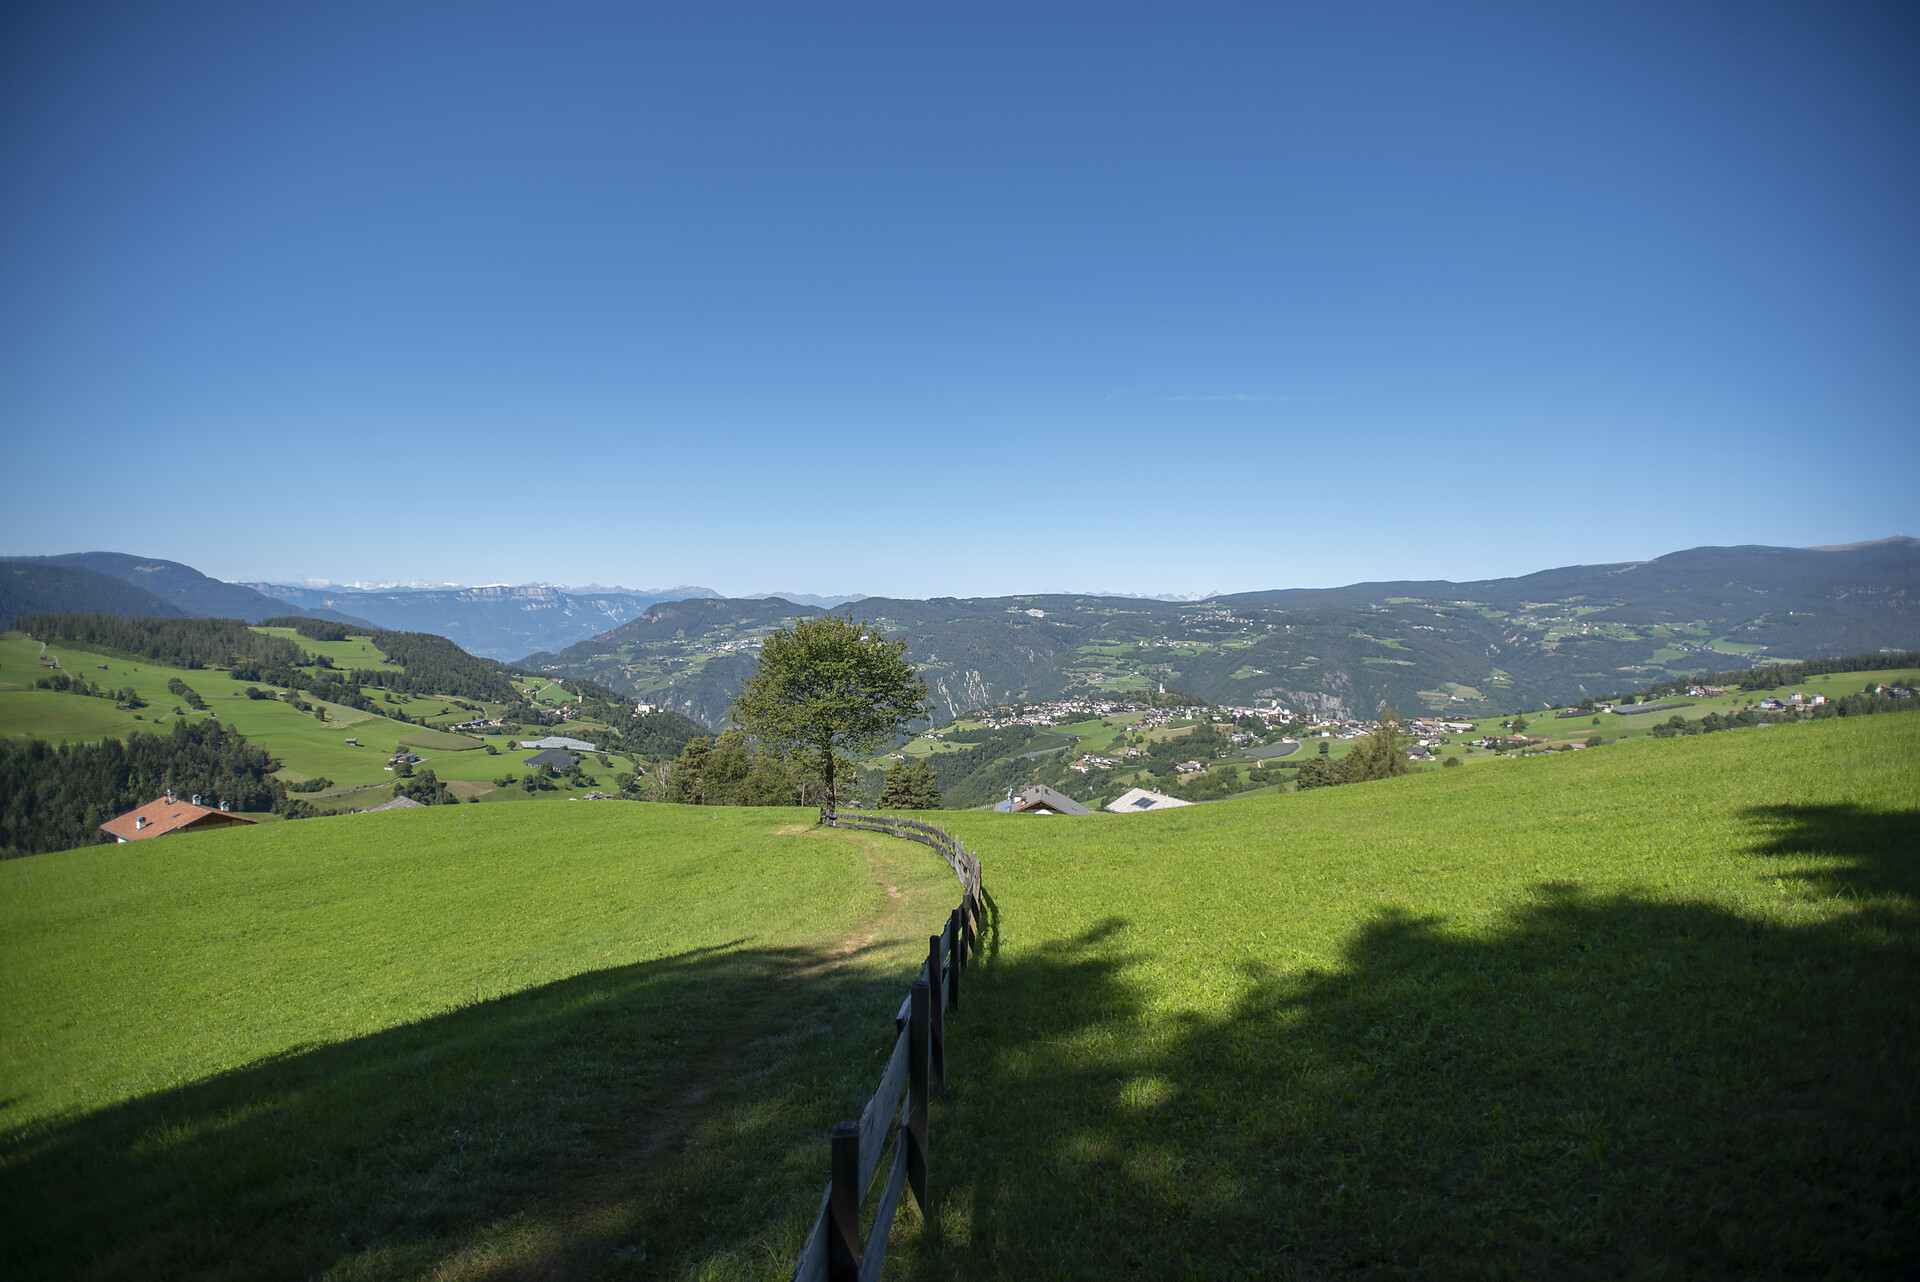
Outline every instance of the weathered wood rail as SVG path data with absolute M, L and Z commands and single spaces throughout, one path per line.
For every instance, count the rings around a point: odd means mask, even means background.
M 896 1040 L 878 1087 L 857 1120 L 836 1123 L 831 1138 L 830 1179 L 793 1274 L 795 1282 L 872 1282 L 880 1275 L 892 1223 L 904 1190 L 910 1189 L 923 1215 L 928 1211 L 928 1105 L 945 1091 L 944 1012 L 959 1005 L 961 976 L 978 935 L 983 899 L 980 862 L 956 837 L 934 825 L 900 815 L 840 813 L 822 809 L 822 825 L 876 832 L 926 844 L 941 854 L 961 882 L 961 899 L 940 934 L 929 937 L 928 955 L 896 1016 Z M 861 1211 L 889 1138 L 893 1141 L 893 1160 L 865 1243 L 860 1242 Z

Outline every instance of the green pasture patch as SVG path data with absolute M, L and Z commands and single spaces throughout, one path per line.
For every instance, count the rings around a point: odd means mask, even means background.
M 1134 723 L 1138 718 L 1138 714 L 1122 714 L 1115 717 L 1076 722 L 1055 727 L 1061 732 L 1079 736 L 1078 751 L 1101 754 L 1111 747 L 1116 739 L 1124 734 L 1130 734 Z
M 476 750 L 483 747 L 483 741 L 466 735 L 428 729 L 417 729 L 399 738 L 399 745 L 419 751 L 446 752 L 460 752 Z
M 391 1277 L 610 1273 L 641 1259 L 674 1277 L 783 1272 L 797 1252 L 825 1177 L 827 1130 L 871 1092 L 893 1039 L 892 1012 L 957 891 L 946 865 L 919 845 L 812 829 L 812 813 L 604 803 L 541 808 L 447 807 L 317 819 L 34 857 L 0 865 L 0 930 L 10 963 L 0 975 L 0 1175 L 11 1278 L 90 1274 Z
M 984 963 L 969 973 L 971 1003 L 949 1027 L 951 1111 L 933 1133 L 943 1200 L 927 1227 L 902 1217 L 895 1250 L 932 1276 L 949 1260 L 990 1261 L 996 1276 L 1046 1276 L 1071 1259 L 1132 1276 L 1898 1276 L 1920 1250 L 1912 1177 L 1920 1134 L 1911 1106 L 1920 1037 L 1920 716 L 1885 715 L 1660 741 L 1158 813 L 1017 823 L 968 812 L 949 820 L 986 858 L 993 910 Z
M 266 635 L 281 637 L 301 647 L 309 656 L 325 655 L 338 670 L 347 671 L 354 669 L 378 669 L 384 666 L 396 671 L 404 670 L 401 665 L 386 663 L 384 654 L 365 635 L 351 636 L 342 641 L 317 641 L 301 636 L 292 628 L 255 627 L 250 630 Z
M 152 728 L 148 722 L 136 719 L 131 711 L 116 711 L 114 701 L 46 690 L 0 690 L 0 734 L 10 738 L 39 738 L 55 743 L 95 741 L 109 737 L 124 737 L 130 732 Z M 172 706 L 170 702 L 165 709 L 141 709 L 142 717 L 149 717 Z

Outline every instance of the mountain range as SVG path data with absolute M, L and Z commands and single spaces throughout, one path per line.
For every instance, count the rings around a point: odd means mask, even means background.
M 624 589 L 582 590 L 542 584 L 374 590 L 258 583 L 245 586 L 296 605 L 303 613 L 342 612 L 391 630 L 433 633 L 448 637 L 473 654 L 505 660 L 539 649 L 565 646 L 606 631 L 636 617 L 656 602 L 718 596 L 712 589 L 691 586 L 635 591 Z
M 352 624 L 365 624 L 368 620 L 327 609 L 304 608 L 250 586 L 216 580 L 189 566 L 166 560 L 109 552 L 90 552 L 53 556 L 0 558 L 0 627 L 9 626 L 17 615 L 46 612 L 97 612 L 129 617 L 225 617 L 255 623 L 278 616 L 309 615 Z
M 519 586 L 368 589 L 222 582 L 176 562 L 109 552 L 0 559 L 0 626 L 25 613 L 91 611 L 123 615 L 233 617 L 252 622 L 290 613 L 447 636 L 471 652 L 557 675 L 583 677 L 714 725 L 720 724 L 767 631 L 844 603 L 885 631 L 905 638 L 945 715 L 1009 701 L 1124 692 L 1163 685 L 1232 705 L 1276 704 L 1304 712 L 1368 716 L 1388 702 L 1404 710 L 1482 712 L 1636 689 L 1674 676 L 1757 663 L 1920 646 L 1920 541 L 1901 537 L 1835 548 L 1704 547 L 1643 561 L 1551 569 L 1520 577 L 1465 582 L 1401 581 L 1219 595 L 1200 600 L 1085 594 L 913 599 L 806 595 L 726 599 L 703 587 L 645 590 Z
M 948 715 L 999 703 L 1167 686 L 1233 705 L 1277 704 L 1304 713 L 1371 716 L 1389 702 L 1404 711 L 1484 713 L 1632 690 L 1676 676 L 1775 661 L 1920 646 L 1920 541 L 1901 538 L 1831 550 L 1758 547 L 1698 548 L 1642 562 L 1569 567 L 1498 580 L 1393 582 L 1224 595 L 1197 602 L 1058 594 L 918 600 L 865 598 L 856 612 L 907 642 L 941 709 Z M 720 724 L 765 632 L 819 608 L 776 599 L 661 602 L 619 627 L 556 653 L 528 654 L 519 666 L 559 675 L 583 677 L 711 724 Z

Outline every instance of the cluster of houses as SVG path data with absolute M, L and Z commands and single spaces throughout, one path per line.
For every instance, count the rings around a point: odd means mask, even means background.
M 994 806 L 997 812 L 1010 814 L 1055 815 L 1078 816 L 1092 813 L 1087 806 L 1045 785 L 1032 785 Z M 1189 806 L 1193 803 L 1147 789 L 1135 787 L 1122 794 L 1102 809 L 1112 813 L 1133 813 Z
M 1009 796 L 1007 800 L 997 804 L 994 809 L 1000 813 L 1017 814 L 1078 816 L 1092 813 L 1087 806 L 1047 786 L 1035 784 Z M 1182 807 L 1193 803 L 1142 788 L 1132 788 L 1102 808 L 1110 813 L 1125 813 Z
M 1827 701 L 1825 694 L 1816 694 L 1810 698 L 1799 692 L 1793 692 L 1783 699 L 1770 697 L 1761 699 L 1757 706 L 1763 711 L 1778 711 L 1795 710 L 1806 707 L 1823 706 Z M 1883 691 L 1887 689 L 1885 686 L 1878 688 Z

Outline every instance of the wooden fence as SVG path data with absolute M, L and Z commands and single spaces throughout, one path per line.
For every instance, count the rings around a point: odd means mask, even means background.
M 980 862 L 958 839 L 934 825 L 899 815 L 837 813 L 822 809 L 822 825 L 877 832 L 927 844 L 941 854 L 961 882 L 961 900 L 940 934 L 929 937 L 928 955 L 896 1016 L 896 1041 L 876 1091 L 857 1120 L 836 1123 L 831 1138 L 831 1177 L 793 1275 L 795 1282 L 871 1282 L 880 1275 L 891 1227 L 903 1190 L 909 1187 L 924 1216 L 928 1209 L 928 1105 L 945 1091 L 944 1011 L 959 1004 L 961 975 L 977 938 L 983 900 Z M 889 1138 L 893 1139 L 894 1158 L 864 1245 L 860 1240 L 861 1210 Z

